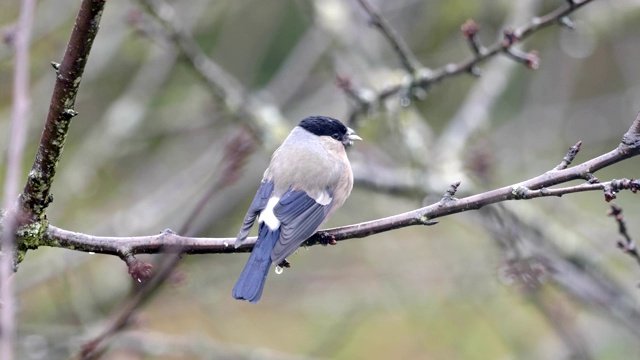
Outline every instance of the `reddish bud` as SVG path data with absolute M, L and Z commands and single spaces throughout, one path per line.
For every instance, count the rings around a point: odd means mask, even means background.
M 151 277 L 152 271 L 153 266 L 149 263 L 144 262 L 136 259 L 135 257 L 131 256 L 126 261 L 128 267 L 128 271 L 131 277 L 138 282 L 142 283 L 146 281 Z
M 480 28 L 478 24 L 475 23 L 472 19 L 468 19 L 465 23 L 461 25 L 461 30 L 462 34 L 465 39 L 469 39 L 475 36 L 478 32 Z
M 539 69 L 538 68 L 540 64 L 540 59 L 537 51 L 533 50 L 526 55 L 525 63 L 527 67 L 533 70 Z
M 352 83 L 350 78 L 346 76 L 341 75 L 337 75 L 336 78 L 335 83 L 336 87 L 342 90 L 346 91 L 352 89 Z

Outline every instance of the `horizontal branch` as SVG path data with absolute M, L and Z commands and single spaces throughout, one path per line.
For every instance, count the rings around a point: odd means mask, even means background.
M 124 258 L 133 254 L 140 254 L 169 253 L 176 252 L 190 254 L 215 253 L 247 252 L 251 250 L 256 238 L 250 238 L 246 241 L 247 245 L 239 248 L 234 248 L 235 238 L 201 238 L 181 236 L 170 230 L 166 230 L 156 235 L 129 237 L 94 236 L 62 229 L 49 225 L 48 230 L 44 233 L 46 246 L 58 247 L 93 253 L 115 255 Z
M 603 168 L 640 154 L 640 113 L 620 144 L 612 151 L 573 167 L 559 170 L 555 168 L 543 174 L 520 183 L 459 199 L 454 197 L 458 184 L 454 184 L 440 201 L 431 205 L 397 215 L 361 223 L 319 231 L 306 242 L 307 246 L 363 237 L 404 227 L 419 225 L 435 225 L 434 219 L 471 210 L 476 210 L 488 205 L 510 200 L 519 200 L 562 195 L 585 191 L 604 190 L 606 201 L 615 192 L 626 189 L 636 192 L 640 185 L 640 181 L 625 179 L 595 184 L 593 173 Z M 66 248 L 81 251 L 115 255 L 125 258 L 132 255 L 144 253 L 176 252 L 189 254 L 202 253 L 224 253 L 247 252 L 252 249 L 256 238 L 250 238 L 238 249 L 234 248 L 235 238 L 206 238 L 182 237 L 168 229 L 157 235 L 134 237 L 102 237 L 83 234 L 49 226 L 39 246 L 49 246 Z M 580 179 L 586 180 L 584 184 L 578 186 L 550 189 L 548 187 Z
M 452 76 L 470 72 L 473 67 L 490 58 L 503 52 L 506 52 L 516 44 L 524 40 L 536 32 L 552 25 L 559 23 L 559 20 L 567 16 L 593 0 L 584 0 L 582 1 L 574 1 L 573 4 L 565 4 L 551 12 L 543 16 L 534 18 L 526 25 L 514 30 L 506 30 L 504 38 L 468 59 L 456 64 L 449 64 L 432 72 L 423 78 L 417 80 L 416 85 L 424 87 Z M 388 94 L 391 89 L 386 92 Z M 401 90 L 398 87 L 397 91 Z

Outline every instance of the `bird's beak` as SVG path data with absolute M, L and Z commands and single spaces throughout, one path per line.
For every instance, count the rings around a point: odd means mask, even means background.
M 349 128 L 347 128 L 347 137 L 352 143 L 352 141 L 357 140 L 362 141 L 363 139 L 359 136 L 357 135 L 353 129 Z
M 345 147 L 352 146 L 354 140 L 362 140 L 362 138 L 357 135 L 356 135 L 354 130 L 350 128 L 347 128 L 347 130 L 346 137 L 345 135 L 342 142 Z

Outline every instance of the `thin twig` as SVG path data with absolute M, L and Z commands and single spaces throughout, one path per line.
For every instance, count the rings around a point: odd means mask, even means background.
M 615 179 L 610 181 L 593 183 L 587 182 L 576 186 L 550 189 L 546 188 L 542 188 L 538 190 L 531 190 L 525 187 L 517 187 L 514 191 L 520 199 L 531 199 L 541 197 L 556 196 L 560 197 L 567 194 L 589 191 L 600 190 L 604 190 L 605 196 L 605 201 L 608 202 L 616 198 L 615 192 L 616 193 L 622 190 L 630 190 L 635 193 L 640 189 L 640 180 L 626 179 Z
M 413 75 L 417 69 L 422 67 L 417 61 L 415 56 L 401 37 L 397 34 L 386 20 L 373 6 L 368 0 L 358 0 L 363 9 L 367 12 L 370 17 L 371 24 L 378 28 L 387 39 L 400 59 L 405 69 L 408 73 Z
M 468 19 L 461 27 L 461 31 L 464 37 L 467 41 L 473 54 L 477 56 L 481 55 L 481 53 L 485 51 L 484 47 L 481 44 L 479 39 L 477 35 L 480 29 L 479 25 L 475 23 L 472 19 Z
M 427 159 L 430 162 L 427 167 L 432 178 L 436 176 L 441 179 L 433 182 L 438 183 L 446 182 L 453 177 L 464 181 L 466 190 L 471 190 L 473 186 L 473 180 L 467 177 L 468 172 L 464 170 L 465 166 L 480 166 L 475 173 L 480 178 L 486 179 L 487 170 L 482 163 L 490 159 L 481 152 L 468 150 L 469 143 L 481 129 L 489 126 L 492 110 L 510 82 L 512 74 L 517 66 L 516 62 L 496 61 L 487 65 L 482 71 L 482 76 L 467 93 L 465 100 L 458 108 L 455 115 L 451 118 L 436 140 L 436 145 Z M 528 1 L 526 2 L 514 2 L 510 14 L 505 18 L 502 28 L 512 23 L 522 23 L 538 12 L 541 1 Z M 479 27 L 469 19 L 461 29 L 464 38 L 469 42 L 471 37 L 476 38 Z M 484 53 L 486 51 L 483 47 L 480 52 Z M 471 69 L 480 69 L 476 67 Z
M 618 241 L 617 246 L 624 252 L 628 254 L 636 260 L 640 265 L 640 253 L 639 253 L 635 243 L 629 234 L 627 229 L 626 222 L 622 214 L 623 210 L 622 208 L 615 204 L 611 204 L 611 208 L 608 215 L 614 217 L 618 225 L 618 230 L 619 234 L 623 237 L 624 241 Z
M 513 47 L 517 43 L 521 42 L 536 32 L 550 26 L 556 24 L 558 19 L 570 14 L 593 0 L 584 0 L 572 7 L 565 4 L 551 12 L 541 17 L 534 18 L 526 25 L 505 34 L 505 38 L 511 41 L 500 40 L 487 48 L 485 52 L 474 56 L 466 60 L 456 64 L 450 64 L 436 70 L 429 76 L 418 81 L 417 84 L 421 86 L 427 86 L 431 84 L 439 82 L 449 77 L 467 72 L 472 67 Z
M 9 134 L 7 154 L 8 153 L 6 174 L 4 182 L 3 199 L 2 205 L 6 211 L 4 216 L 1 235 L 0 274 L 0 358 L 10 360 L 14 358 L 16 334 L 16 313 L 12 273 L 13 275 L 16 254 L 14 250 L 15 242 L 15 231 L 19 221 L 19 214 L 14 207 L 18 195 L 26 136 L 28 126 L 30 97 L 29 90 L 29 74 L 30 60 L 29 53 L 30 37 L 36 4 L 36 0 L 24 0 L 21 5 L 18 26 L 15 35 L 14 47 L 15 51 L 13 81 L 13 95 L 11 119 L 11 129 Z
M 575 1 L 571 4 L 564 4 L 544 16 L 533 18 L 529 23 L 514 30 L 507 30 L 502 38 L 492 45 L 475 52 L 472 57 L 457 63 L 451 63 L 436 69 L 423 71 L 417 70 L 414 77 L 409 86 L 425 89 L 448 78 L 468 73 L 477 74 L 476 66 L 481 63 L 500 54 L 505 54 L 524 63 L 531 68 L 538 67 L 539 61 L 536 52 L 524 53 L 514 50 L 513 46 L 521 42 L 536 32 L 550 26 L 561 23 L 560 19 L 564 18 L 594 0 L 584 0 L 582 1 Z M 376 102 L 381 103 L 393 96 L 400 95 L 405 92 L 407 87 L 407 83 L 398 83 L 384 88 L 376 93 Z M 353 119 L 362 113 L 363 107 L 357 106 L 349 117 Z
M 555 167 L 555 170 L 562 170 L 567 168 L 573 161 L 577 155 L 580 150 L 581 144 L 582 146 L 582 141 L 578 141 L 575 145 L 571 147 L 565 156 L 560 164 Z

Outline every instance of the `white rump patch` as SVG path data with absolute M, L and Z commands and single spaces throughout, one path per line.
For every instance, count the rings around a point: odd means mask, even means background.
M 273 210 L 275 206 L 278 202 L 280 198 L 278 197 L 273 197 L 269 199 L 269 200 L 264 210 L 260 213 L 259 218 L 259 222 L 264 222 L 268 226 L 270 230 L 274 231 L 279 228 L 281 223 L 274 214 Z
M 330 194 L 326 191 L 323 191 L 315 198 L 314 199 L 317 203 L 324 206 L 330 204 L 332 200 L 332 198 Z

